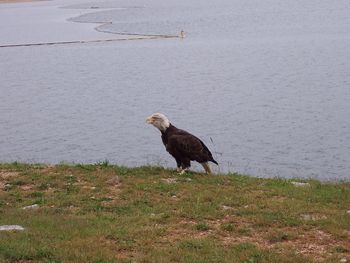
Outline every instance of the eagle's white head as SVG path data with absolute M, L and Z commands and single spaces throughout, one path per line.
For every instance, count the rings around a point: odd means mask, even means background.
M 146 123 L 151 124 L 157 128 L 161 131 L 164 132 L 170 125 L 170 123 L 168 119 L 164 114 L 160 113 L 153 113 L 153 114 L 146 118 Z

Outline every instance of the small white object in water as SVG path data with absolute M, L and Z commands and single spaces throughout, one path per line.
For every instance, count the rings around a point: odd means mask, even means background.
M 22 231 L 25 229 L 21 226 L 17 225 L 3 225 L 1 226 L 0 227 L 0 231 L 7 231 L 18 230 Z
M 295 181 L 291 182 L 294 186 L 301 187 L 310 186 L 310 184 L 309 183 L 297 182 L 293 182 Z
M 34 209 L 38 209 L 39 207 L 39 205 L 38 204 L 34 204 L 32 205 L 26 206 L 22 208 L 23 210 Z
M 186 37 L 185 36 L 185 32 L 182 30 L 181 29 L 180 36 L 182 38 Z

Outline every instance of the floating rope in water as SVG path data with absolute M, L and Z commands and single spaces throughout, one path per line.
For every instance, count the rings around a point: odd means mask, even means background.
M 68 44 L 89 43 L 110 42 L 118 41 L 137 40 L 151 39 L 172 38 L 183 38 L 181 34 L 180 36 L 174 35 L 146 35 L 138 34 L 118 33 L 121 35 L 136 35 L 141 37 L 121 38 L 106 39 L 92 40 L 83 40 L 69 41 L 53 42 L 33 43 L 16 44 L 0 45 L 0 48 L 22 47 L 36 46 L 51 45 L 64 45 Z

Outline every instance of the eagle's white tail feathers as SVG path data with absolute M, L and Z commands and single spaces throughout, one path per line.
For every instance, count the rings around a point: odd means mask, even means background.
M 203 162 L 205 163 L 201 163 L 201 164 L 205 170 L 207 174 L 211 174 L 212 173 L 211 170 L 210 166 L 208 162 Z

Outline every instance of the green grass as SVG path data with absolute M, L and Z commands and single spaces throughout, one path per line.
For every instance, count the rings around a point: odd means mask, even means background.
M 328 183 L 311 180 L 307 181 L 311 186 L 295 187 L 290 180 L 278 179 L 262 179 L 235 174 L 221 175 L 208 175 L 196 173 L 179 175 L 173 170 L 150 166 L 134 168 L 110 165 L 107 160 L 96 165 L 29 165 L 20 163 L 0 164 L 0 225 L 17 224 L 25 227 L 25 231 L 0 232 L 0 262 L 179 262 L 338 262 L 344 258 L 350 261 L 350 213 L 350 182 Z M 34 210 L 22 210 L 23 206 L 38 204 L 41 208 Z

